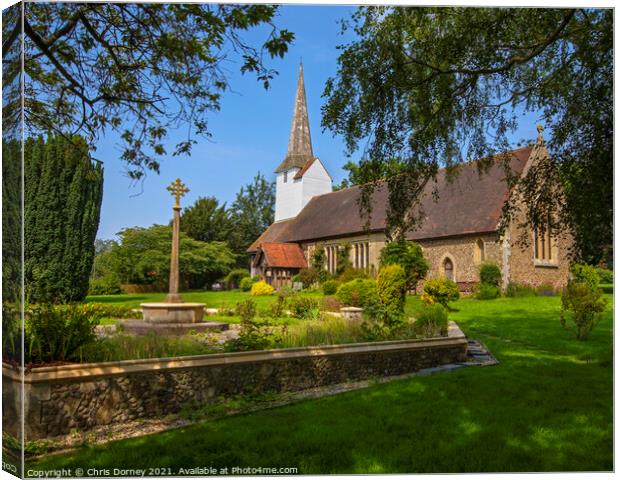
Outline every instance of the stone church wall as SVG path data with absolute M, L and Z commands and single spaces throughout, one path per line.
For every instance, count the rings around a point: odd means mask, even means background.
M 427 278 L 444 277 L 444 260 L 449 257 L 453 263 L 455 280 L 463 291 L 470 291 L 474 284 L 479 281 L 478 267 L 481 261 L 495 262 L 501 269 L 501 246 L 497 234 L 482 234 L 436 239 L 431 239 L 418 241 L 423 250 L 430 267 Z M 484 246 L 480 261 L 476 257 L 477 242 L 480 238 Z
M 556 239 L 555 250 L 556 259 L 550 262 L 542 262 L 534 260 L 533 235 L 532 231 L 526 232 L 526 236 L 522 237 L 522 230 L 516 225 L 523 220 L 522 215 L 517 222 L 513 222 L 509 230 L 510 240 L 509 260 L 510 282 L 533 286 L 552 285 L 555 290 L 560 290 L 566 285 L 570 263 L 569 252 L 572 245 L 572 237 L 566 231 Z

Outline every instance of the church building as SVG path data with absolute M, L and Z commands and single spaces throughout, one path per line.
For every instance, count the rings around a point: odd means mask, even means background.
M 514 176 L 524 176 L 534 163 L 548 157 L 540 127 L 537 143 L 501 155 L 503 162 L 495 161 L 487 173 L 480 175 L 475 161 L 463 164 L 456 179 L 448 179 L 443 169 L 425 186 L 420 203 L 422 223 L 404 237 L 420 244 L 430 267 L 427 278 L 445 276 L 456 282 L 462 291 L 470 291 L 478 281 L 478 265 L 485 260 L 496 263 L 502 271 L 502 287 L 515 283 L 533 286 L 548 285 L 559 288 L 566 283 L 569 265 L 570 235 L 552 235 L 548 228 L 543 235 L 532 228 L 523 232 L 525 213 L 521 206 L 508 225 L 502 228 L 502 208 L 511 195 L 517 195 L 517 205 L 524 205 L 516 189 L 509 190 L 506 180 L 508 166 Z M 316 248 L 324 249 L 326 254 L 325 270 L 336 272 L 338 245 L 351 244 L 350 259 L 354 267 L 376 271 L 379 265 L 379 255 L 387 240 L 386 234 L 388 199 L 388 189 L 385 182 L 379 182 L 372 196 L 372 215 L 367 229 L 359 209 L 360 188 L 356 186 L 336 191 L 332 190 L 332 179 L 322 162 L 313 152 L 308 117 L 303 71 L 300 65 L 294 110 L 287 154 L 276 170 L 275 222 L 247 249 L 251 256 L 252 275 L 258 275 L 276 288 L 291 283 L 293 276 L 308 265 Z

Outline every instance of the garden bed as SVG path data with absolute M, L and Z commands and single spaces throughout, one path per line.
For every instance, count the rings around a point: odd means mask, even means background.
M 132 360 L 35 368 L 24 376 L 25 395 L 29 400 L 26 406 L 26 439 L 30 440 L 65 434 L 74 429 L 85 431 L 99 425 L 106 425 L 177 412 L 188 405 L 219 402 L 224 398 L 249 392 L 287 392 L 379 376 L 397 375 L 443 364 L 465 361 L 468 341 L 455 323 L 451 323 L 447 337 L 265 350 L 170 358 Z M 20 371 L 4 364 L 3 375 L 5 401 L 18 401 L 21 380 Z M 16 436 L 20 426 L 19 419 L 6 415 L 4 429 Z M 19 411 L 17 404 L 12 407 Z

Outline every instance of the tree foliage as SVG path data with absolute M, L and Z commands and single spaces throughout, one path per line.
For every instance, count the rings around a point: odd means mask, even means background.
M 272 21 L 278 7 L 269 5 L 153 3 L 79 3 L 34 2 L 25 4 L 23 23 L 26 82 L 24 104 L 25 122 L 33 132 L 56 131 L 68 136 L 79 133 L 92 145 L 105 130 L 117 131 L 124 143 L 122 157 L 132 178 L 140 178 L 148 169 L 159 171 L 159 156 L 166 154 L 164 140 L 169 129 L 185 124 L 189 135 L 175 146 L 174 155 L 189 153 L 196 136 L 209 136 L 208 115 L 220 109 L 222 94 L 229 89 L 227 64 L 237 61 L 242 73 L 253 73 L 266 89 L 276 72 L 266 66 L 266 58 L 283 57 L 294 37 L 290 31 L 277 29 Z M 13 51 L 19 44 L 22 20 L 17 7 L 3 24 L 3 53 Z M 11 98 L 5 98 L 6 117 L 15 123 L 20 121 L 19 89 L 11 89 Z M 243 35 L 265 26 L 263 42 L 253 46 Z
M 535 112 L 550 131 L 547 144 L 553 160 L 526 189 L 528 222 L 538 226 L 545 225 L 550 215 L 558 225 L 573 226 L 577 236 L 578 255 L 592 262 L 599 260 L 606 245 L 612 245 L 613 45 L 613 10 L 597 9 L 451 8 L 362 7 L 343 28 L 355 31 L 357 38 L 342 48 L 337 76 L 328 80 L 324 93 L 323 126 L 344 136 L 349 154 L 362 142 L 367 145 L 355 179 L 365 183 L 384 176 L 386 163 L 399 158 L 404 174 L 389 178 L 389 228 L 399 231 L 403 225 L 413 226 L 422 219 L 405 215 L 427 182 L 435 177 L 440 166 L 451 168 L 462 162 L 510 150 L 509 135 L 516 130 L 520 113 Z M 565 200 L 554 194 L 553 171 L 559 171 L 565 187 Z M 371 182 L 363 188 L 361 207 L 368 215 L 370 194 L 375 186 Z M 490 162 L 478 163 L 482 174 Z
M 407 279 L 407 289 L 411 290 L 415 289 L 418 281 L 425 277 L 429 269 L 429 265 L 424 256 L 422 249 L 420 245 L 411 241 L 401 240 L 387 243 L 380 253 L 380 264 L 383 266 L 394 264 L 400 265 L 404 269 Z
M 231 225 L 225 203 L 221 206 L 215 197 L 199 197 L 194 204 L 184 209 L 181 216 L 180 227 L 189 237 L 203 242 L 218 241 L 226 241 L 231 231 Z
M 234 252 L 244 257 L 244 263 L 247 263 L 246 249 L 274 222 L 275 184 L 267 181 L 262 174 L 258 173 L 251 183 L 241 188 L 229 210 L 229 218 L 233 228 L 229 237 L 229 243 Z
M 114 245 L 111 250 L 103 253 L 99 261 L 120 278 L 122 283 L 155 284 L 164 289 L 168 286 L 172 235 L 172 227 L 163 225 L 154 225 L 148 228 L 138 227 L 126 228 L 119 233 L 120 242 Z M 225 242 L 203 242 L 191 239 L 185 233 L 180 232 L 179 269 L 183 286 L 191 288 L 201 288 L 227 274 L 234 265 L 234 256 Z
M 103 169 L 100 163 L 93 164 L 88 154 L 86 143 L 78 137 L 68 140 L 60 136 L 50 136 L 45 141 L 42 137 L 28 139 L 24 146 L 25 193 L 24 198 L 24 236 L 25 242 L 24 277 L 26 298 L 31 302 L 64 302 L 82 300 L 88 292 L 88 280 L 93 265 L 95 236 L 98 229 L 103 187 Z
M 21 254 L 22 246 L 21 242 L 22 234 L 21 225 L 22 221 L 21 210 L 21 159 L 22 145 L 18 140 L 2 141 L 2 296 L 5 301 L 18 302 L 21 296 Z

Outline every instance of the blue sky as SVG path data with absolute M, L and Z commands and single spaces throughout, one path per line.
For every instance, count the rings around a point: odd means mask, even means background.
M 171 216 L 172 199 L 164 187 L 179 176 L 191 190 L 183 200 L 182 205 L 189 206 L 200 196 L 214 196 L 222 202 L 231 202 L 240 188 L 251 181 L 259 170 L 271 181 L 275 178 L 273 172 L 286 153 L 300 58 L 303 62 L 310 123 L 314 154 L 320 158 L 337 184 L 346 176 L 341 167 L 348 161 L 344 154 L 344 144 L 341 138 L 321 130 L 320 108 L 324 101 L 321 97 L 326 79 L 336 74 L 339 51 L 336 46 L 351 38 L 340 35 L 339 20 L 350 16 L 356 7 L 284 5 L 275 21 L 280 28 L 287 28 L 295 33 L 296 39 L 284 59 L 275 59 L 269 62 L 270 67 L 280 72 L 267 92 L 252 75 L 241 75 L 238 71 L 239 65 L 230 65 L 232 92 L 228 92 L 223 99 L 221 110 L 208 117 L 212 139 L 199 139 L 190 156 L 174 157 L 170 155 L 161 159 L 161 174 L 149 173 L 142 185 L 133 185 L 125 175 L 120 156 L 120 144 L 117 137 L 108 135 L 99 141 L 95 157 L 104 161 L 105 171 L 103 203 L 98 238 L 112 238 L 123 228 L 133 226 L 148 226 L 154 223 L 167 223 Z M 516 134 L 515 139 L 526 137 L 535 138 L 535 119 L 529 117 Z M 171 152 L 176 139 L 186 135 L 186 127 L 177 132 L 171 131 L 168 145 Z M 248 40 L 261 40 L 261 35 L 250 34 Z

